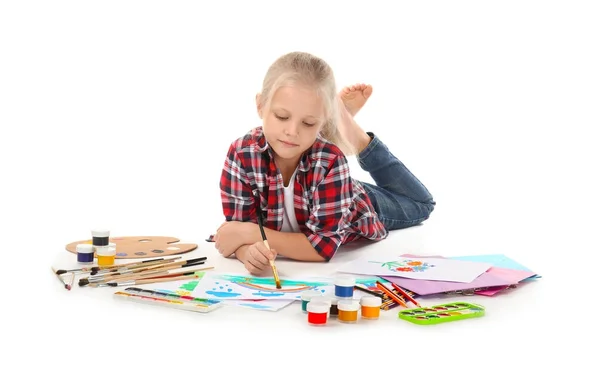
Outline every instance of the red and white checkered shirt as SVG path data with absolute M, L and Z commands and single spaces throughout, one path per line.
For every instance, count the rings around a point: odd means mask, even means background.
M 378 217 L 363 186 L 351 177 L 348 163 L 346 157 L 338 147 L 319 136 L 314 144 L 301 156 L 294 184 L 294 201 L 295 215 L 301 232 L 305 234 L 317 252 L 328 261 L 332 258 L 341 244 L 363 238 L 378 241 L 387 237 L 388 232 Z M 282 229 L 284 210 L 284 183 L 274 161 L 272 149 L 267 143 L 261 126 L 250 131 L 244 136 L 236 140 L 230 145 L 222 172 L 220 183 L 223 212 L 227 221 L 257 222 L 256 206 L 256 198 L 260 198 L 260 207 L 265 215 L 264 227 L 278 231 Z

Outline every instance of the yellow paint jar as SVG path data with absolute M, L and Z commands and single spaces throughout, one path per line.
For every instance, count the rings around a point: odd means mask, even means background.
M 360 304 L 356 301 L 350 301 L 340 300 L 338 303 L 338 320 L 343 323 L 356 323 L 358 318 L 358 311 L 360 308 Z
M 361 307 L 361 317 L 364 319 L 368 319 L 375 320 L 379 318 L 380 314 L 380 310 L 382 303 L 382 298 L 375 296 L 363 296 L 360 301 Z
M 102 267 L 114 265 L 116 253 L 116 247 L 110 246 L 102 246 L 96 247 L 96 254 L 98 266 Z

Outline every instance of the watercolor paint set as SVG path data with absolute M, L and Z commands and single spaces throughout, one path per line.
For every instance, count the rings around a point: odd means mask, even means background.
M 403 310 L 398 313 L 398 317 L 409 322 L 421 325 L 430 325 L 484 316 L 485 312 L 485 308 L 481 305 L 463 302 L 453 302 L 455 303 L 450 303 L 435 305 L 429 307 L 409 309 Z
M 125 299 L 130 301 L 180 309 L 194 312 L 207 313 L 212 311 L 224 305 L 220 300 L 210 299 L 196 298 L 163 291 L 145 289 L 134 287 L 129 287 L 121 291 L 119 291 L 114 294 L 115 297 Z

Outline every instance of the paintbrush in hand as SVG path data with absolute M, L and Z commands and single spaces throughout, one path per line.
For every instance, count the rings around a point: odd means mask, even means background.
M 267 240 L 263 225 L 263 218 L 261 208 L 257 209 L 258 217 L 258 223 L 263 241 L 263 242 L 269 251 L 271 250 Z M 281 284 L 275 264 L 274 260 L 269 260 L 270 264 L 273 274 L 277 290 L 282 288 Z

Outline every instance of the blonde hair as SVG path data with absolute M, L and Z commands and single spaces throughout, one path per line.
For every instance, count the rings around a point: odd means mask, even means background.
M 336 82 L 332 68 L 322 59 L 314 55 L 304 52 L 291 52 L 280 57 L 270 66 L 264 78 L 259 102 L 262 107 L 267 105 L 278 88 L 295 83 L 300 83 L 310 87 L 315 87 L 317 93 L 323 101 L 326 115 L 326 119 L 320 131 L 320 136 L 336 145 L 346 154 L 352 154 L 354 150 L 341 135 L 338 129 L 339 111 Z

